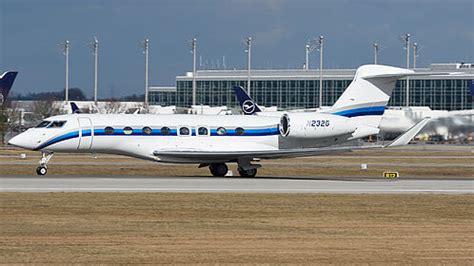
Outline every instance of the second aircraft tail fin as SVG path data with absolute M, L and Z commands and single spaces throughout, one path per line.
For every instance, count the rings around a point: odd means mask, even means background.
M 10 71 L 3 73 L 0 77 L 0 103 L 1 103 L 6 100 L 14 81 L 16 77 L 18 72 L 14 71 Z
M 241 86 L 234 86 L 234 90 L 236 94 L 238 101 L 243 113 L 246 115 L 251 115 L 258 112 L 261 112 L 261 110 L 256 103 L 247 93 Z
M 70 102 L 71 110 L 73 114 L 76 114 L 83 113 L 80 108 L 79 108 L 75 102 Z

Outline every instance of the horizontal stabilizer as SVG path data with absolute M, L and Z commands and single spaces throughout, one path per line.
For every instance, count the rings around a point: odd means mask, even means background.
M 460 73 L 440 72 L 436 72 L 424 73 L 414 72 L 410 73 L 408 72 L 406 73 L 384 74 L 370 75 L 362 77 L 365 79 L 384 78 L 394 78 L 399 79 L 407 77 L 420 76 L 436 76 L 451 75 L 455 75 Z
M 403 134 L 401 135 L 388 145 L 386 147 L 390 148 L 393 147 L 403 146 L 408 144 L 425 126 L 431 119 L 432 118 L 427 117 L 422 120 L 416 124 Z

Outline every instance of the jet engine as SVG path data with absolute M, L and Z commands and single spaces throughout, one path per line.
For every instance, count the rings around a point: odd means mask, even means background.
M 290 138 L 307 139 L 314 139 L 325 138 L 353 133 L 356 129 L 356 125 L 355 127 L 348 118 L 336 115 L 316 113 L 285 113 L 280 120 L 280 126 L 279 128 L 281 136 Z

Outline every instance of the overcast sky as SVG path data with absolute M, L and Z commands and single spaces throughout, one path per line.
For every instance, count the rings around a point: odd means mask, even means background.
M 108 1 L 68 0 L 0 0 L 0 72 L 15 70 L 21 71 L 14 86 L 14 92 L 23 93 L 64 89 L 64 59 L 59 44 L 66 39 L 71 42 L 70 59 L 70 87 L 81 87 L 91 97 L 93 86 L 93 56 L 88 44 L 96 35 L 100 41 L 99 76 L 99 96 L 108 97 L 143 93 L 144 81 L 144 59 L 140 42 L 145 38 L 150 38 L 150 85 L 174 85 L 175 75 L 181 75 L 190 70 L 192 65 L 189 42 L 195 36 L 198 40 L 198 55 L 203 57 L 203 64 L 207 63 L 207 68 L 222 66 L 223 55 L 228 69 L 245 68 L 246 60 L 243 38 L 253 36 L 253 68 L 301 68 L 304 61 L 304 45 L 308 40 L 321 35 L 325 35 L 325 66 L 329 68 L 354 68 L 360 65 L 373 62 L 373 42 L 381 43 L 380 63 L 398 66 L 405 66 L 405 53 L 400 36 L 408 31 L 420 47 L 417 65 L 426 68 L 430 63 L 451 62 L 474 62 L 474 0 L 312 0 L 204 0 L 196 1 L 174 0 L 167 1 L 125 0 Z M 318 68 L 318 52 L 311 54 L 311 68 Z

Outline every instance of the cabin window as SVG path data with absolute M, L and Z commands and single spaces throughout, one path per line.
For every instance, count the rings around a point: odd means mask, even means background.
M 110 135 L 114 133 L 114 128 L 110 127 L 106 127 L 104 130 L 104 133 L 108 135 Z
M 133 133 L 133 129 L 130 127 L 124 127 L 123 132 L 125 135 L 131 135 Z
M 170 128 L 168 127 L 162 127 L 160 131 L 162 135 L 169 135 L 170 133 Z
M 226 133 L 226 129 L 224 127 L 221 127 L 217 128 L 217 134 L 220 135 L 225 135 Z
M 143 134 L 148 135 L 152 134 L 152 129 L 149 127 L 143 127 L 142 132 Z
M 198 135 L 204 136 L 202 135 L 208 135 L 208 128 L 204 127 L 199 127 L 198 130 Z
M 35 127 L 37 128 L 43 128 L 47 126 L 52 122 L 50 121 L 45 121 L 47 120 L 43 121 L 39 124 Z
M 50 128 L 59 128 L 63 127 L 66 122 L 67 121 L 54 121 L 47 127 Z
M 183 135 L 185 136 L 190 135 L 190 129 L 187 127 L 182 127 L 179 129 L 179 133 L 182 137 Z
M 244 134 L 245 132 L 245 130 L 243 128 L 239 127 L 238 126 L 235 130 L 236 135 L 240 135 L 239 136 Z

